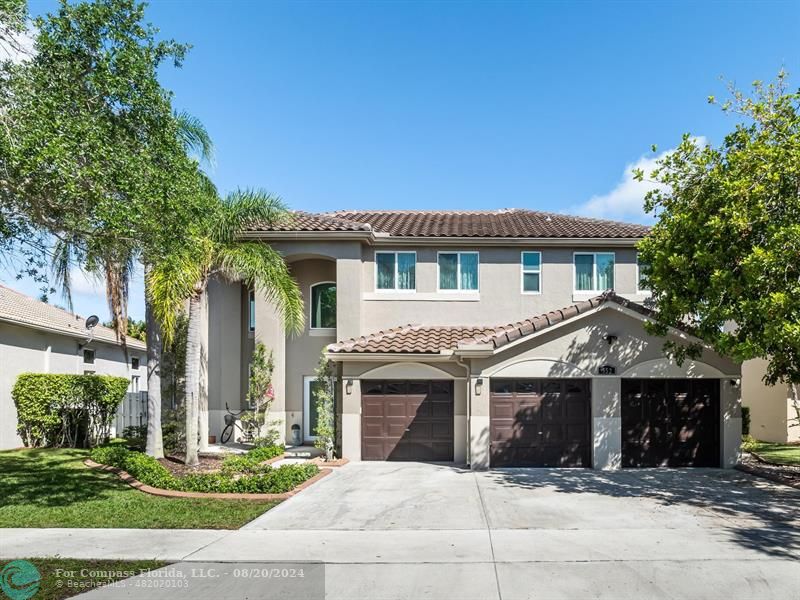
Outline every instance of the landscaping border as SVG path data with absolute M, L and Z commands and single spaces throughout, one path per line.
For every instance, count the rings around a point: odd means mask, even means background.
M 230 493 L 208 492 L 189 492 L 156 488 L 140 482 L 124 470 L 108 465 L 101 464 L 87 458 L 83 463 L 90 468 L 115 473 L 123 481 L 137 490 L 156 496 L 181 498 L 203 498 L 231 500 L 276 501 L 283 501 L 295 495 L 331 473 L 331 469 L 321 469 L 318 474 L 305 481 L 290 491 L 276 494 L 272 493 Z
M 350 462 L 348 458 L 339 458 L 332 461 L 325 461 L 323 457 L 316 457 L 310 460 L 311 463 L 315 464 L 321 468 L 332 468 L 344 466 Z
M 740 463 L 735 466 L 736 469 L 751 475 L 759 477 L 800 490 L 800 483 L 794 481 L 786 477 L 768 472 Z

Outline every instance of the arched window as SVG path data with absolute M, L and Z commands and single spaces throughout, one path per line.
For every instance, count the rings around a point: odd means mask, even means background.
M 335 283 L 329 282 L 323 282 L 311 286 L 311 329 L 324 329 L 336 327 L 336 287 Z

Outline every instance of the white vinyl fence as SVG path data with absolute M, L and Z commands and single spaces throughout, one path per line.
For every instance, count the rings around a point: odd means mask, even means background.
M 118 408 L 115 423 L 116 437 L 122 437 L 125 427 L 146 425 L 147 419 L 147 391 L 141 391 L 139 392 L 127 392 L 123 401 Z

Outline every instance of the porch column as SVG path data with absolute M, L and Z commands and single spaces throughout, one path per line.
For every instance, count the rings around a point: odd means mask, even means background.
M 621 416 L 621 379 L 617 377 L 600 377 L 592 379 L 591 403 L 592 415 L 592 438 L 593 442 L 592 457 L 592 464 L 594 469 L 605 470 L 615 470 L 621 468 L 621 441 L 622 437 Z
M 342 391 L 342 407 L 341 434 L 342 456 L 352 461 L 361 461 L 361 383 L 360 379 L 343 374 Z M 346 373 L 346 362 L 342 372 Z
M 274 368 L 272 382 L 274 397 L 269 414 L 269 420 L 274 421 L 276 427 L 280 433 L 279 441 L 282 440 L 287 443 L 291 441 L 291 437 L 286 420 L 286 337 L 283 319 L 272 304 L 262 294 L 256 294 L 255 341 L 263 343 L 268 351 L 273 352 Z
M 739 462 L 742 430 L 741 403 L 741 382 L 730 379 L 720 379 L 720 409 L 721 457 L 720 464 L 722 468 L 732 468 Z
M 469 437 L 470 453 L 469 457 L 471 469 L 476 470 L 488 469 L 490 465 L 490 416 L 489 408 L 490 382 L 489 378 L 472 375 L 469 381 L 468 392 L 471 397 L 469 404 Z

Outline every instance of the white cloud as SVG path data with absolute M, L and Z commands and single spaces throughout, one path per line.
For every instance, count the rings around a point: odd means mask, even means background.
M 103 278 L 86 273 L 77 267 L 73 267 L 70 272 L 70 287 L 73 294 L 88 296 L 97 296 L 105 298 L 105 283 Z
M 30 26 L 26 31 L 18 33 L 9 33 L 4 30 L 8 37 L 6 38 L 0 36 L 0 62 L 7 61 L 18 64 L 31 58 L 34 54 L 35 34 L 35 30 Z
M 605 194 L 592 196 L 587 202 L 572 209 L 571 213 L 600 218 L 631 220 L 641 222 L 652 222 L 652 216 L 645 213 L 643 208 L 644 198 L 649 190 L 663 188 L 662 185 L 646 180 L 650 173 L 656 167 L 657 161 L 674 151 L 674 147 L 657 155 L 640 157 L 637 161 L 626 165 L 620 180 L 612 190 Z M 634 169 L 641 169 L 645 174 L 645 180 L 641 182 L 635 180 L 633 175 Z M 694 138 L 695 143 L 702 146 L 707 144 L 706 138 L 700 136 Z

